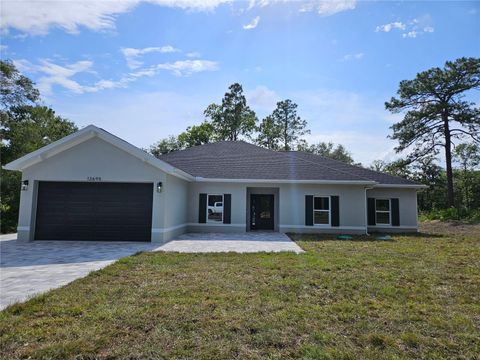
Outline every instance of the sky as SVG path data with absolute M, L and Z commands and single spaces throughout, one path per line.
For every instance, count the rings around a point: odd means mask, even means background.
M 73 121 L 80 127 L 92 124 L 103 128 L 139 147 L 145 148 L 171 134 L 175 135 L 204 120 L 203 112 L 209 104 L 220 102 L 229 85 L 235 82 L 242 84 L 249 105 L 261 119 L 272 112 L 277 102 L 288 98 L 298 104 L 298 115 L 307 120 L 311 134 L 306 136 L 307 142 L 330 141 L 345 145 L 356 161 L 368 164 L 377 159 L 390 161 L 396 158 L 394 141 L 387 138 L 392 124 L 403 116 L 385 111 L 384 103 L 395 95 L 401 80 L 414 78 L 418 72 L 434 67 L 442 67 L 445 61 L 480 56 L 480 2 L 456 1 L 367 1 L 345 0 L 333 1 L 311 0 L 306 1 L 258 0 L 247 1 L 205 0 L 42 1 L 2 0 L 0 14 L 1 58 L 12 60 L 20 70 L 34 81 L 41 92 L 43 101 L 60 115 Z M 480 104 L 480 95 L 474 94 L 474 101 Z

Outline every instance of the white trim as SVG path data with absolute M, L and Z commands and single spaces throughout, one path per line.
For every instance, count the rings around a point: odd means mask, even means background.
M 305 229 L 328 229 L 337 230 L 335 229 L 342 230 L 366 230 L 366 227 L 360 226 L 329 226 L 331 225 L 325 226 L 320 226 L 294 225 L 282 224 L 278 226 L 280 227 L 278 228 L 284 228 Z
M 374 181 L 364 181 L 336 180 L 294 180 L 272 179 L 238 179 L 216 178 L 211 178 L 195 177 L 195 182 L 211 182 L 215 183 L 219 182 L 228 183 L 264 183 L 271 184 L 275 183 L 284 184 L 321 184 L 344 185 L 373 185 L 377 183 Z
M 126 152 L 148 164 L 161 170 L 169 174 L 185 180 L 191 181 L 195 178 L 187 173 L 163 161 L 106 131 L 93 125 L 88 126 L 76 132 L 45 146 L 22 157 L 9 163 L 3 167 L 7 170 L 23 170 L 37 163 L 95 137 L 97 137 Z
M 414 226 L 402 225 L 398 226 L 388 225 L 369 225 L 368 228 L 380 228 L 397 229 L 414 229 L 418 230 L 418 226 Z
M 378 183 L 374 185 L 374 188 L 398 188 L 417 189 L 427 189 L 428 187 L 427 185 L 419 184 L 380 184 Z
M 180 229 L 187 226 L 187 224 L 185 223 L 183 224 L 182 224 L 166 228 L 152 228 L 151 231 L 153 233 L 165 233 L 179 229 Z
M 223 227 L 241 227 L 246 228 L 246 225 L 244 224 L 231 224 L 217 223 L 213 222 L 211 223 L 187 223 L 188 226 L 199 226 L 206 227 L 210 226 Z
M 17 229 L 17 231 L 30 231 L 30 226 L 18 226 Z

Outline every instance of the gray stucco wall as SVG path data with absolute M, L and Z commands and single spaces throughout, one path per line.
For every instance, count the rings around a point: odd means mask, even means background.
M 317 231 L 328 232 L 339 232 L 360 233 L 365 231 L 365 215 L 366 211 L 365 200 L 365 190 L 363 186 L 339 185 L 274 184 L 251 183 L 247 184 L 231 183 L 190 183 L 188 206 L 189 231 L 247 231 L 247 188 L 255 188 L 255 193 L 261 193 L 261 188 L 266 188 L 265 194 L 270 194 L 273 188 L 279 188 L 279 194 L 278 225 L 279 232 L 313 232 Z M 338 195 L 340 202 L 340 227 L 320 226 L 305 226 L 305 195 L 323 195 L 327 196 Z M 232 213 L 231 224 L 198 224 L 199 193 L 216 194 L 232 194 Z
M 164 232 L 164 239 L 168 240 L 186 231 L 188 220 L 188 211 L 187 207 L 188 201 L 188 193 L 189 183 L 172 175 L 166 174 L 166 183 L 162 192 L 165 198 L 165 207 L 164 211 L 165 215 L 164 228 L 158 230 Z
M 30 184 L 28 191 L 21 191 L 21 197 L 18 230 L 18 239 L 25 241 L 33 240 L 35 226 L 34 222 L 35 216 L 36 184 L 40 181 L 87 181 L 87 176 L 100 177 L 102 182 L 150 182 L 154 184 L 160 181 L 164 183 L 166 189 L 169 185 L 169 181 L 174 183 L 173 188 L 180 186 L 177 182 L 172 181 L 172 176 L 167 177 L 167 174 L 120 149 L 100 139 L 95 137 L 31 166 L 23 171 L 22 178 L 29 180 Z M 154 186 L 152 186 L 153 196 L 152 221 L 152 229 L 165 229 L 165 200 L 167 192 L 157 193 Z M 161 242 L 165 240 L 165 234 L 161 232 L 152 232 L 152 241 Z

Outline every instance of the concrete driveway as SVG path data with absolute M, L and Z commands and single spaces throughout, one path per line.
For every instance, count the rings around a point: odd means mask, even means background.
M 140 251 L 148 251 L 157 248 L 159 244 L 124 242 L 56 241 L 40 241 L 28 243 L 21 243 L 16 241 L 16 234 L 0 236 L 0 310 L 15 302 L 22 302 L 34 295 L 55 288 L 62 286 L 93 271 L 100 269 L 123 257 L 128 256 Z
M 147 243 L 121 242 L 63 241 L 38 241 L 27 243 L 16 242 L 16 234 L 8 235 L 0 235 L 0 310 L 13 303 L 24 301 L 36 294 L 65 285 L 74 280 L 85 276 L 89 273 L 102 268 L 114 262 L 120 258 L 128 256 L 140 251 L 155 251 L 197 253 L 220 252 L 276 252 L 285 251 L 299 253 L 304 251 L 284 234 L 269 232 L 254 232 L 239 234 L 201 233 L 191 233 L 185 234 L 163 245 Z

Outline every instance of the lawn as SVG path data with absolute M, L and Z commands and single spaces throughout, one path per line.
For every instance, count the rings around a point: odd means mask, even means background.
M 43 358 L 66 359 L 71 358 L 236 359 L 362 359 L 445 358 L 476 359 L 480 353 L 480 226 L 451 226 L 436 223 L 423 226 L 425 232 L 416 236 L 395 235 L 391 241 L 372 241 L 363 237 L 352 241 L 337 241 L 333 236 L 291 235 L 307 252 L 303 254 L 199 254 L 143 253 L 127 258 L 64 287 L 34 298 L 26 303 L 14 305 L 0 313 L 0 358 Z

